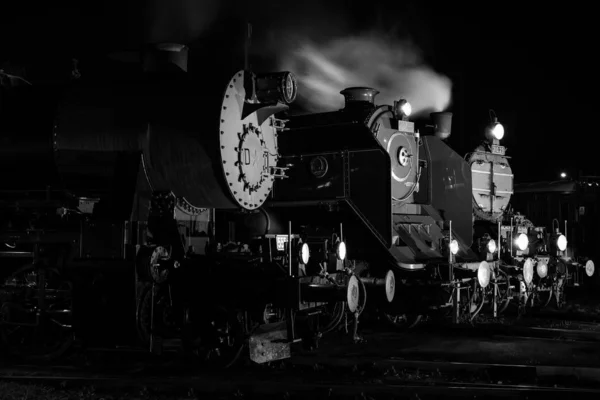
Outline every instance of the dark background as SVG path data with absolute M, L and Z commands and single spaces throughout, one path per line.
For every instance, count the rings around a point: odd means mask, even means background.
M 598 25 L 593 7 L 574 2 L 558 3 L 554 6 L 535 7 L 524 2 L 470 2 L 458 5 L 449 2 L 372 0 L 367 2 L 331 1 L 191 1 L 177 0 L 155 1 L 108 1 L 99 2 L 16 2 L 2 5 L 0 12 L 0 68 L 16 73 L 24 64 L 29 66 L 25 73 L 31 81 L 50 79 L 65 68 L 72 56 L 82 59 L 89 55 L 136 49 L 142 42 L 177 41 L 189 44 L 197 61 L 208 65 L 230 48 L 239 52 L 240 46 L 230 44 L 242 36 L 243 21 L 249 19 L 254 28 L 253 47 L 256 63 L 268 64 L 274 50 L 261 56 L 261 43 L 276 29 L 295 30 L 316 36 L 342 35 L 376 27 L 412 40 L 422 50 L 427 64 L 453 81 L 453 102 L 449 109 L 454 112 L 453 133 L 449 143 L 462 153 L 472 149 L 482 137 L 484 127 L 489 120 L 488 109 L 493 108 L 506 130 L 503 144 L 508 147 L 517 181 L 556 179 L 563 170 L 575 177 L 578 173 L 600 175 L 595 144 L 597 135 L 596 98 L 599 89 L 595 33 Z M 212 37 L 213 47 L 203 47 L 206 37 Z M 87 70 L 104 67 L 87 63 Z M 220 52 L 213 50 L 222 37 Z

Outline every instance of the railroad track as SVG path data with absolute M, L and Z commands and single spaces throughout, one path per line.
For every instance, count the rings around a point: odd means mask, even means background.
M 46 375 L 19 374 L 15 371 L 0 371 L 0 378 L 6 381 L 72 388 L 93 386 L 96 391 L 139 391 L 143 388 L 151 390 L 155 393 L 168 393 L 172 395 L 189 395 L 191 389 L 196 396 L 203 394 L 238 397 L 273 396 L 280 398 L 286 395 L 291 397 L 320 396 L 330 398 L 363 397 L 376 399 L 381 396 L 390 396 L 415 399 L 450 397 L 476 398 L 525 396 L 530 399 L 537 398 L 545 398 L 549 395 L 566 396 L 575 396 L 579 399 L 598 398 L 600 390 L 587 388 L 546 386 L 542 385 L 445 381 L 411 379 L 405 376 L 384 376 L 376 379 L 372 378 L 355 379 L 341 378 L 335 379 L 320 377 L 316 374 L 300 376 L 296 373 L 284 375 L 279 371 L 266 371 L 261 374 L 235 374 L 199 377 L 190 376 L 128 377 L 109 375 L 88 376 L 73 374 L 58 374 Z
M 472 326 L 467 325 L 447 326 L 429 325 L 415 331 L 416 334 L 424 332 L 433 332 L 443 330 L 445 335 L 452 335 L 458 337 L 487 337 L 506 338 L 510 337 L 540 340 L 562 340 L 582 342 L 600 342 L 600 324 L 589 324 L 585 329 L 583 325 L 579 325 L 575 328 L 559 327 L 533 326 L 521 324 L 515 324 L 485 323 Z
M 600 340 L 600 332 L 595 324 L 586 325 L 587 329 L 547 328 L 527 326 L 486 324 L 473 326 L 440 326 L 430 325 L 402 334 L 395 332 L 375 332 L 371 335 L 388 347 L 395 356 L 384 356 L 387 351 L 379 345 L 349 346 L 330 350 L 324 341 L 324 351 L 296 356 L 289 360 L 269 366 L 259 366 L 241 371 L 229 370 L 218 377 L 182 362 L 179 356 L 172 352 L 160 358 L 150 356 L 147 352 L 132 348 L 88 349 L 86 354 L 95 359 L 95 365 L 84 365 L 80 362 L 45 367 L 38 365 L 0 365 L 0 379 L 54 385 L 58 383 L 79 386 L 91 385 L 109 389 L 127 390 L 127 388 L 154 387 L 167 392 L 182 387 L 193 389 L 195 393 L 210 393 L 214 391 L 225 394 L 237 392 L 274 396 L 285 394 L 312 395 L 306 393 L 333 393 L 342 397 L 364 393 L 374 398 L 392 393 L 400 397 L 417 395 L 422 399 L 428 396 L 493 397 L 528 397 L 573 394 L 579 399 L 600 395 L 600 367 L 585 364 L 568 366 L 540 365 L 536 362 L 520 364 L 488 352 L 471 359 L 490 362 L 465 362 L 470 356 L 459 351 L 442 355 L 432 351 L 420 353 L 414 350 L 416 344 L 426 348 L 435 342 L 435 331 L 441 329 L 437 334 L 446 338 L 453 336 L 483 351 L 478 343 L 492 340 L 498 346 L 519 342 L 524 346 L 538 342 L 541 349 L 550 341 L 563 340 L 591 344 L 588 348 L 593 349 Z M 222 383 L 220 376 L 228 376 L 227 381 Z M 562 347 L 572 349 L 568 343 L 562 343 Z M 401 347 L 411 338 L 406 350 Z M 301 376 L 301 382 L 294 380 Z

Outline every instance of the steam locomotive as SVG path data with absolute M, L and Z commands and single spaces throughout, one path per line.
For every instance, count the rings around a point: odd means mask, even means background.
M 548 306 L 553 297 L 558 308 L 564 305 L 564 290 L 566 286 L 577 286 L 584 280 L 583 271 L 590 278 L 594 272 L 594 262 L 586 257 L 567 257 L 567 237 L 560 232 L 557 219 L 552 222 L 557 224 L 551 231 L 544 227 L 535 226 L 524 216 L 513 211 L 510 202 L 513 191 L 513 176 L 504 147 L 499 145 L 505 131 L 494 116 L 486 131 L 486 140 L 474 152 L 467 155 L 473 175 L 473 202 L 475 234 L 474 245 L 487 260 L 493 262 L 492 284 L 486 294 L 482 296 L 489 304 L 493 305 L 494 316 L 506 310 L 511 302 L 518 304 L 518 312 L 523 313 L 528 309 Z
M 79 81 L 59 90 L 27 86 L 2 90 L 2 194 L 0 200 L 1 269 L 0 330 L 6 349 L 20 357 L 51 358 L 61 355 L 76 341 L 88 346 L 98 340 L 130 338 L 147 344 L 154 353 L 177 341 L 190 353 L 224 367 L 238 360 L 247 342 L 251 359 L 258 363 L 289 357 L 291 344 L 303 339 L 306 343 L 341 324 L 347 312 L 355 315 L 363 305 L 359 294 L 362 283 L 349 269 L 339 268 L 329 274 L 299 274 L 311 257 L 305 237 L 287 232 L 285 243 L 273 234 L 254 236 L 252 230 L 239 222 L 239 215 L 256 216 L 276 181 L 285 177 L 286 168 L 279 166 L 278 136 L 285 130 L 285 121 L 275 117 L 297 97 L 295 76 L 287 72 L 260 74 L 242 70 L 225 81 L 207 82 L 187 73 L 187 46 L 163 44 L 148 48 L 144 54 L 144 73 L 131 77 Z M 319 245 L 324 255 L 333 255 L 334 266 L 343 260 L 342 228 L 338 225 L 320 239 L 311 238 L 311 246 Z
M 346 105 L 341 110 L 295 117 L 286 113 L 299 90 L 292 72 L 260 74 L 245 70 L 209 81 L 187 73 L 187 47 L 163 43 L 144 52 L 144 74 L 97 81 L 80 80 L 60 90 L 26 86 L 2 91 L 1 150 L 3 175 L 0 202 L 0 279 L 0 333 L 7 349 L 25 357 L 51 358 L 63 354 L 75 341 L 90 344 L 99 338 L 142 342 L 155 353 L 176 342 L 189 352 L 225 368 L 239 359 L 247 345 L 250 359 L 259 363 L 289 357 L 294 342 L 312 343 L 342 324 L 352 324 L 353 339 L 360 340 L 356 326 L 369 300 L 391 323 L 413 327 L 426 312 L 472 319 L 490 299 L 495 309 L 510 300 L 515 278 L 499 249 L 508 244 L 500 225 L 512 192 L 512 173 L 497 138 L 465 159 L 443 142 L 451 133 L 452 113 L 431 113 L 431 122 L 419 130 L 410 120 L 411 104 L 402 98 L 390 105 L 375 105 L 376 89 L 359 87 L 342 90 Z
M 376 89 L 355 86 L 340 92 L 345 98 L 345 107 L 337 111 L 289 117 L 286 124 L 285 139 L 278 147 L 290 178 L 275 182 L 273 193 L 265 205 L 273 232 L 284 234 L 283 225 L 275 221 L 286 221 L 293 215 L 302 221 L 305 234 L 326 230 L 325 226 L 343 222 L 347 258 L 354 272 L 363 282 L 373 280 L 385 283 L 384 277 L 393 272 L 396 286 L 394 300 L 374 302 L 387 319 L 399 326 L 414 326 L 424 313 L 454 311 L 455 320 L 477 312 L 478 293 L 489 284 L 493 267 L 471 247 L 473 235 L 472 180 L 470 165 L 443 141 L 451 134 L 451 112 L 431 113 L 431 123 L 423 127 L 423 136 L 408 119 L 411 111 L 410 102 L 401 98 L 392 105 L 375 105 Z

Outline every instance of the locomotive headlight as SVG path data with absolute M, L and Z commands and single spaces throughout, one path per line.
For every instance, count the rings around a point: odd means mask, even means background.
M 557 242 L 557 246 L 560 251 L 565 251 L 567 247 L 567 238 L 563 235 L 561 234 L 557 239 L 556 244 Z
M 307 243 L 304 243 L 301 248 L 300 257 L 303 264 L 308 264 L 310 256 L 310 251 L 309 247 Z
M 533 278 L 534 271 L 533 267 L 533 263 L 532 259 L 528 258 L 524 261 L 523 268 L 523 277 L 526 283 L 529 284 L 532 282 Z
M 587 276 L 589 277 L 593 276 L 593 275 L 595 271 L 595 266 L 593 261 L 592 260 L 588 260 L 585 265 L 585 271 Z
M 452 254 L 455 255 L 458 253 L 459 247 L 457 240 L 454 239 L 450 242 L 449 247 L 449 248 Z
M 537 273 L 540 278 L 544 278 L 547 276 L 548 270 L 548 266 L 545 262 L 541 261 L 538 261 L 536 269 Z
M 492 239 L 490 239 L 487 244 L 487 248 L 490 254 L 491 253 L 495 253 L 497 249 L 496 244 L 496 242 Z
M 529 240 L 526 234 L 520 233 L 515 241 L 515 243 L 520 251 L 524 251 L 528 247 L 529 243 Z
M 491 275 L 491 270 L 488 263 L 486 261 L 482 261 L 479 265 L 477 273 L 478 282 L 482 288 L 486 288 L 488 285 L 490 281 Z
M 256 97 L 260 103 L 267 104 L 279 102 L 286 104 L 290 104 L 294 102 L 297 96 L 297 81 L 295 75 L 287 71 L 282 72 L 259 74 L 255 74 L 255 81 L 254 90 Z
M 395 118 L 403 120 L 403 121 L 408 119 L 412 112 L 412 107 L 408 101 L 404 99 L 402 99 L 398 101 L 394 101 L 393 112 Z
M 498 140 L 500 140 L 503 138 L 504 134 L 504 129 L 503 125 L 499 123 L 495 123 L 491 129 L 491 132 L 494 138 Z
M 488 140 L 494 140 L 492 139 L 498 140 L 498 141 L 502 139 L 504 135 L 504 129 L 503 125 L 499 123 L 497 118 L 494 116 L 492 120 L 486 128 L 485 134 Z M 490 110 L 490 113 L 493 113 L 493 110 Z
M 397 102 L 397 113 L 403 116 L 409 117 L 411 115 L 412 111 L 412 107 L 410 103 L 406 100 L 405 99 L 401 99 L 401 100 Z
M 346 246 L 344 242 L 342 241 L 341 241 L 337 244 L 336 253 L 336 254 L 339 260 L 343 261 L 346 257 Z

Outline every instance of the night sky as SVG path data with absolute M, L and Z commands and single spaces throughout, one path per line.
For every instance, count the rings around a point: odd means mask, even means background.
M 45 10 L 18 2 L 3 6 L 0 16 L 0 65 L 18 64 L 28 57 L 51 71 L 60 58 L 82 57 L 94 47 L 103 52 L 134 49 L 141 42 L 161 39 L 185 41 L 193 47 L 208 32 L 232 32 L 235 24 L 248 18 L 254 25 L 253 52 L 261 52 L 256 47 L 272 30 L 283 26 L 323 37 L 348 34 L 376 27 L 412 41 L 421 51 L 427 65 L 451 79 L 453 100 L 449 110 L 454 112 L 453 133 L 449 143 L 462 153 L 474 147 L 483 134 L 483 128 L 489 120 L 488 108 L 495 111 L 506 132 L 503 142 L 508 148 L 517 182 L 538 179 L 557 179 L 560 171 L 600 175 L 595 147 L 590 144 L 598 134 L 596 99 L 598 90 L 598 67 L 594 34 L 599 26 L 591 5 L 566 8 L 574 2 L 535 8 L 523 2 L 466 2 L 458 6 L 449 2 L 372 0 L 367 2 L 334 1 L 261 1 L 252 6 L 240 1 L 222 1 L 226 6 L 217 7 L 215 2 L 195 2 L 194 12 L 184 11 L 190 24 L 186 25 L 177 20 L 182 13 L 172 13 L 172 24 L 162 24 L 162 33 L 147 27 L 148 11 L 142 11 L 143 1 L 111 1 L 93 3 L 94 9 L 86 9 L 88 2 L 65 3 L 59 9 L 47 2 Z M 180 3 L 184 0 L 166 0 L 166 4 Z M 203 57 L 207 63 L 211 61 L 211 52 Z

